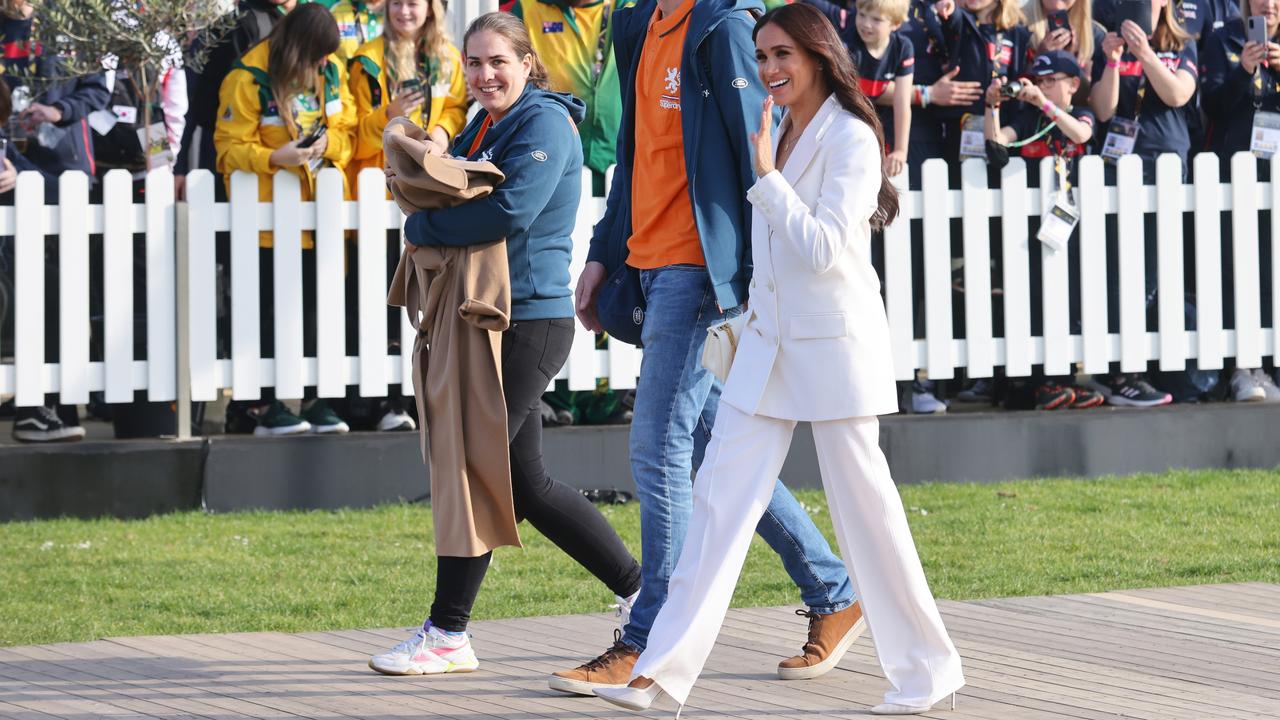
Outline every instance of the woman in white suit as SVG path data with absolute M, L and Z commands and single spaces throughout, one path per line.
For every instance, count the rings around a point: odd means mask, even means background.
M 753 274 L 747 311 L 751 313 L 727 379 L 711 442 L 694 487 L 694 511 L 683 551 L 670 581 L 669 593 L 628 687 L 596 690 L 599 696 L 629 709 L 644 709 L 664 693 L 683 704 L 702 669 L 722 625 L 757 522 L 766 507 L 798 421 L 811 421 L 825 491 L 844 560 L 857 588 L 883 671 L 892 687 L 873 714 L 919 714 L 964 685 L 960 659 L 944 627 L 924 575 L 899 496 L 878 443 L 878 415 L 897 411 L 886 316 L 870 254 L 870 232 L 897 216 L 898 196 L 883 171 L 883 134 L 872 105 L 860 89 L 850 58 L 828 20 L 810 5 L 783 5 L 761 17 L 755 31 L 760 79 L 769 89 L 755 141 L 758 181 L 747 194 L 754 208 L 752 230 Z M 775 142 L 770 135 L 773 102 L 788 109 Z

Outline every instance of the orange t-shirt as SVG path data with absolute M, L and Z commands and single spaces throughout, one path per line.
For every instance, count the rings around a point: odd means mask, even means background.
M 686 0 L 676 12 L 664 18 L 656 8 L 649 25 L 636 77 L 635 153 L 632 180 L 632 235 L 628 241 L 629 257 L 626 264 L 639 269 L 649 269 L 678 264 L 706 265 L 689 196 L 681 122 L 681 61 L 688 24 L 687 20 L 695 1 Z

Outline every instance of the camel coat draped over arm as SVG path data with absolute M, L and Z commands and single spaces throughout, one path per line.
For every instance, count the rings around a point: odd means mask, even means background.
M 424 247 L 405 245 L 388 294 L 388 304 L 405 307 L 416 336 L 413 346 L 413 381 L 421 425 L 422 451 L 429 468 L 437 556 L 477 557 L 505 544 L 520 547 L 511 486 L 505 402 L 502 387 L 501 334 L 509 325 L 511 305 L 509 271 L 505 240 L 481 245 L 458 247 Z M 383 136 L 387 163 L 397 174 L 388 183 L 394 199 L 406 213 L 451 206 L 489 194 L 505 177 L 494 164 L 426 155 L 425 134 L 412 123 L 398 119 L 389 124 Z

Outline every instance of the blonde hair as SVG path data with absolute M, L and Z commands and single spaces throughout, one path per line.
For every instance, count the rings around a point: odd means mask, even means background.
M 1092 17 L 1091 0 L 1076 0 L 1068 10 L 1068 19 L 1076 44 L 1076 59 L 1083 66 L 1092 60 L 1094 52 L 1094 23 Z M 1047 17 L 1042 5 L 1042 0 L 1029 0 L 1026 7 L 1027 24 L 1032 36 L 1032 45 L 1038 47 L 1048 32 Z
M 1162 52 L 1181 51 L 1191 36 L 1182 26 L 1175 16 L 1174 0 L 1168 0 L 1160 12 L 1157 24 L 1153 31 L 1151 44 L 1154 49 Z
M 1005 31 L 1017 26 L 1025 24 L 1027 18 L 1017 0 L 995 0 L 999 8 L 995 15 L 994 23 L 998 31 Z M 1077 0 L 1077 3 L 1090 1 L 1088 0 Z
M 386 62 L 391 75 L 398 83 L 419 76 L 424 59 L 442 60 L 446 57 L 449 40 L 444 17 L 445 13 L 442 0 L 425 0 L 431 13 L 418 32 L 416 38 L 401 37 L 389 18 L 392 0 L 386 0 L 384 7 L 385 23 L 383 33 L 386 51 Z M 440 78 L 423 78 L 429 85 Z
M 907 18 L 910 7 L 910 0 L 857 0 L 855 6 L 858 11 L 879 14 L 892 24 L 902 24 Z

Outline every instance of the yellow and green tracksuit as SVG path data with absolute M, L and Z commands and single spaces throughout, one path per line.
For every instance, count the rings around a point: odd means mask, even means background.
M 352 59 L 360 47 L 382 35 L 384 19 L 382 10 L 371 10 L 365 0 L 341 0 L 332 5 L 330 9 L 339 30 L 340 45 L 335 54 L 345 67 Z
M 250 50 L 236 63 L 221 85 L 218 118 L 214 134 L 217 171 L 229 177 L 233 171 L 248 171 L 259 175 L 259 201 L 272 200 L 272 176 L 279 171 L 292 172 L 302 180 L 302 201 L 313 200 L 315 193 L 315 177 L 306 166 L 283 168 L 272 167 L 269 160 L 271 152 L 298 138 L 298 129 L 287 124 L 278 109 L 268 74 L 269 41 L 264 40 Z M 316 104 L 315 119 L 325 122 L 327 142 L 324 156 L 334 167 L 345 169 L 354 148 L 355 106 L 346 83 L 346 73 L 341 64 L 331 55 L 318 79 L 322 94 Z M 263 233 L 262 247 L 271 247 L 270 233 Z M 309 232 L 303 238 L 304 247 L 313 247 Z M 299 120 L 308 123 L 305 110 Z
M 588 113 L 579 128 L 584 154 L 584 165 L 602 174 L 616 160 L 616 142 L 621 114 L 621 97 L 613 51 L 611 14 L 616 9 L 633 5 L 635 0 L 597 0 L 581 6 L 572 6 L 564 0 L 517 0 L 511 12 L 523 20 L 530 34 L 534 49 L 549 73 L 550 86 L 553 91 L 570 93 L 584 101 Z
M 389 120 L 386 108 L 393 98 L 400 79 L 391 77 L 391 71 L 385 60 L 386 40 L 380 37 L 361 46 L 356 52 L 350 66 L 349 90 L 354 99 L 358 121 L 353 159 L 348 166 L 348 177 L 354 190 L 356 177 L 362 169 L 370 167 L 383 168 L 382 134 Z M 420 75 L 423 79 L 423 89 L 429 99 L 428 117 L 423 119 L 421 109 L 416 109 L 408 116 L 413 122 L 428 130 L 438 125 L 452 138 L 464 127 L 466 119 L 467 95 L 461 54 L 453 44 L 448 43 L 444 58 L 425 59 Z

